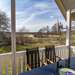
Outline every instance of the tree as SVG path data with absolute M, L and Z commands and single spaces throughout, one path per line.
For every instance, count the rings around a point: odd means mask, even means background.
M 54 32 L 57 32 L 57 28 L 56 24 L 54 24 L 51 29 L 53 33 Z
M 59 22 L 55 24 L 54 24 L 51 29 L 52 29 L 52 33 L 53 32 L 61 33 L 63 29 L 63 25 L 60 21 L 60 24 Z
M 9 24 L 9 19 L 4 12 L 0 11 L 0 46 L 3 42 L 4 44 L 7 39 L 6 34 L 7 31 L 9 31 L 9 27 L 10 29 Z
M 0 32 L 10 31 L 9 30 L 9 19 L 4 12 L 0 12 Z
M 47 27 L 44 27 L 40 29 L 39 30 L 38 32 L 46 33 L 50 32 L 49 26 L 45 26 Z
M 47 33 L 46 36 L 47 38 L 48 36 L 49 31 L 50 32 L 49 26 L 45 26 L 47 27 L 44 27 L 40 29 L 39 30 L 38 32 L 41 37 L 43 36 L 42 33 Z

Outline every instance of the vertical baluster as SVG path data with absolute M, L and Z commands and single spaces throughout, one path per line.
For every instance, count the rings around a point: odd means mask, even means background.
M 58 55 L 60 58 L 60 49 L 58 49 Z
M 67 55 L 67 49 L 65 48 L 63 52 L 64 59 Z
M 25 71 L 25 53 L 23 56 L 23 71 Z
M 61 48 L 63 49 L 62 52 L 62 58 L 67 58 L 65 57 L 66 53 L 66 48 L 65 47 Z M 65 53 L 64 54 L 64 52 L 65 52 Z
M 60 56 L 62 59 L 62 51 L 63 49 L 61 47 L 60 52 Z
M 34 68 L 33 64 L 34 66 L 33 61 L 33 54 L 34 52 L 32 50 L 31 55 L 31 68 Z
M 63 49 L 58 50 L 60 51 L 60 56 L 62 59 L 62 54 L 61 56 L 62 52 L 61 54 L 62 50 Z
M 42 50 L 42 52 L 42 59 L 43 63 L 44 61 L 43 55 L 44 57 L 43 52 Z
M 37 49 L 38 61 L 38 67 L 40 67 L 40 60 L 39 53 L 39 49 Z
M 26 50 L 24 53 L 24 71 L 26 71 L 26 64 L 27 60 L 26 55 Z
M 19 61 L 18 58 L 20 57 L 16 57 L 16 75 L 18 75 L 19 71 L 18 73 L 18 65 L 19 67 L 18 62 Z
M 36 51 L 33 55 L 33 64 L 35 69 L 36 67 L 36 66 L 35 63 L 36 65 L 35 61 L 35 57 Z
M 67 49 L 66 46 L 63 53 L 65 56 L 63 56 L 67 58 L 68 54 L 67 56 Z
M 53 53 L 52 48 L 49 48 L 48 53 L 50 53 L 48 57 L 52 62 L 53 59 Z
M 55 51 L 57 57 L 58 55 L 58 51 L 55 47 Z
M 6 75 L 8 75 L 8 64 L 6 64 Z
M 11 62 L 12 62 L 10 58 L 10 74 L 11 75 L 12 75 L 12 63 Z
M 63 55 L 64 59 L 67 54 L 66 53 L 66 48 L 64 46 Z
M 27 71 L 26 68 L 27 61 L 26 52 L 25 53 L 25 71 Z
M 63 58 L 63 53 L 64 49 L 63 48 L 65 47 L 61 48 L 61 58 Z
M 18 74 L 21 73 L 21 58 L 19 56 L 18 63 Z
M 55 50 L 56 56 L 58 56 L 58 49 L 56 47 Z
M 60 50 L 58 48 L 58 55 L 56 55 L 60 57 L 60 53 L 59 52 Z
M 60 48 L 59 52 L 60 58 L 61 56 L 61 50 Z
M 51 49 L 49 47 L 48 52 L 49 54 L 48 59 L 52 60 L 51 59 Z
M 66 51 L 65 48 L 63 47 L 61 47 L 60 53 L 60 57 L 63 58 L 65 57 L 66 52 L 64 53 L 64 49 Z
M 16 65 L 17 71 L 17 75 L 19 74 L 19 57 L 17 57 Z
M 23 56 L 21 56 L 21 72 L 23 72 Z
M 63 49 L 61 47 L 60 52 L 60 56 L 62 59 L 62 51 Z
M 35 62 L 35 69 L 37 66 L 37 53 L 34 54 L 35 56 L 34 55 L 35 59 L 34 57 Z
M 58 53 L 57 52 L 57 56 L 59 56 L 59 49 L 57 49 Z
M 39 53 L 40 61 L 40 65 L 41 67 L 43 63 L 42 58 L 42 51 L 44 50 L 39 49 Z M 36 54 L 35 56 L 35 60 L 36 60 Z M 37 61 L 35 61 L 35 62 L 36 62 Z
M 45 63 L 45 57 L 46 59 L 45 54 L 45 50 L 46 49 L 42 50 L 43 54 L 43 60 Z
M 0 75 L 2 75 L 2 65 L 0 63 Z
M 64 49 L 62 50 L 62 58 L 64 58 L 66 53 L 66 49 L 64 54 Z M 64 47 L 63 47 L 64 48 Z

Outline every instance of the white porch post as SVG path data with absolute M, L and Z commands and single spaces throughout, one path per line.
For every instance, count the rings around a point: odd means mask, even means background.
M 71 32 L 70 34 L 71 28 L 71 18 L 70 14 L 71 16 L 71 11 L 69 10 L 68 9 L 66 15 L 67 15 L 66 19 L 67 21 L 67 25 L 66 38 L 66 46 L 69 46 L 70 44 L 70 38 L 71 34 L 70 36 Z
M 11 0 L 11 44 L 12 56 L 12 75 L 16 75 L 16 34 L 15 36 L 16 28 L 16 21 L 15 8 L 15 0 Z
M 68 47 L 69 53 L 69 58 L 68 63 L 69 65 L 67 66 L 70 66 L 70 52 L 71 48 L 70 50 L 71 42 L 71 10 L 69 10 L 71 9 L 67 10 L 66 16 L 67 14 L 66 18 L 67 22 L 67 26 L 66 37 L 66 46 Z

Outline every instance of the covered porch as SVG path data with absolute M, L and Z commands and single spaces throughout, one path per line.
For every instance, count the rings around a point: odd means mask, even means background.
M 75 58 L 74 59 L 75 55 L 75 47 L 73 46 L 71 46 L 71 22 L 75 20 L 75 11 L 74 13 L 75 5 L 75 0 L 55 0 L 57 4 L 65 19 L 67 23 L 67 27 L 66 38 L 66 45 L 62 46 L 55 47 L 55 51 L 56 55 L 60 57 L 60 58 L 64 60 L 67 59 L 68 59 L 68 67 L 69 67 L 75 70 L 75 62 L 74 64 Z M 16 27 L 16 14 L 15 16 L 16 12 L 16 0 L 11 0 L 11 39 L 12 45 L 11 43 L 12 47 L 11 45 L 12 52 L 11 53 L 1 54 L 0 57 L 1 62 L 0 63 L 1 63 L 0 66 L 0 75 L 2 75 L 2 65 L 5 61 L 6 62 L 5 67 L 6 71 L 6 75 L 10 74 L 9 73 L 9 69 L 8 67 L 9 63 L 5 60 L 7 59 L 11 61 L 9 62 L 12 62 L 11 75 L 18 75 L 20 73 L 25 71 L 25 67 L 26 63 L 27 60 L 25 59 L 26 53 L 25 51 L 17 52 L 16 51 L 16 32 L 15 34 L 16 30 L 15 31 Z M 41 59 L 44 59 L 44 50 L 46 49 L 43 48 L 39 48 L 40 54 L 42 56 Z M 61 63 L 64 65 L 65 68 L 65 62 Z M 40 64 L 41 66 L 41 63 Z

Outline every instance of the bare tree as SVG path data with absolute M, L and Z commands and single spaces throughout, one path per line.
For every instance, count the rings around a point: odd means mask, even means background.
M 61 33 L 63 29 L 63 25 L 60 21 L 60 24 L 59 22 L 55 24 L 54 24 L 51 29 L 52 29 L 52 33 L 53 32 Z
M 40 29 L 39 30 L 38 32 L 41 37 L 42 37 L 42 33 L 47 33 L 46 37 L 47 36 L 48 38 L 48 34 L 50 31 L 48 24 L 47 26 Z
M 50 32 L 49 26 L 45 26 L 47 27 L 44 27 L 40 29 L 39 30 L 38 32 L 46 33 Z

